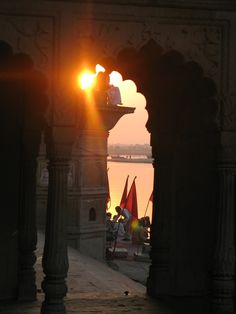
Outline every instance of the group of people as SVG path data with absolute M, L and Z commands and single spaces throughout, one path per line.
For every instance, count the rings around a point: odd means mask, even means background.
M 133 244 L 142 244 L 148 240 L 149 236 L 150 220 L 148 216 L 135 220 L 134 225 L 131 225 L 132 221 L 132 216 L 128 209 L 119 207 L 121 206 L 116 206 L 115 209 L 117 214 L 112 217 L 112 214 L 109 212 L 106 213 L 106 223 L 107 237 L 107 241 L 115 241 L 119 240 L 132 241 Z

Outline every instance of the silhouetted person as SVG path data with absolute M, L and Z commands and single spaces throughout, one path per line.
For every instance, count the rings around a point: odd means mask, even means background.
M 130 240 L 131 238 L 131 222 L 132 216 L 128 209 L 124 208 L 123 209 L 119 206 L 116 206 L 115 209 L 117 213 L 116 222 L 122 216 L 124 219 L 124 223 L 125 235 L 124 240 Z

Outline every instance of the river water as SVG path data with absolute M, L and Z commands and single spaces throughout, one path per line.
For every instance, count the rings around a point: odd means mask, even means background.
M 138 163 L 118 162 L 114 162 L 108 161 L 108 173 L 109 183 L 111 202 L 111 206 L 109 210 L 112 214 L 115 214 L 115 206 L 119 205 L 122 195 L 127 175 L 129 175 L 128 192 L 130 187 L 135 176 L 137 176 L 136 181 L 136 188 L 138 204 L 138 217 L 143 217 L 151 194 L 153 189 L 153 167 L 151 163 Z M 149 204 L 147 212 L 147 216 L 152 217 L 152 202 L 149 202 Z

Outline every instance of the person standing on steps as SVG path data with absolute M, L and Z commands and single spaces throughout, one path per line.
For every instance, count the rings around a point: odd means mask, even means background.
M 131 241 L 131 224 L 132 216 L 128 209 L 124 208 L 119 207 L 121 206 L 116 206 L 115 209 L 117 213 L 116 217 L 114 221 L 114 222 L 118 221 L 121 216 L 123 217 L 123 222 L 125 231 L 125 235 L 123 240 L 129 241 L 130 239 Z

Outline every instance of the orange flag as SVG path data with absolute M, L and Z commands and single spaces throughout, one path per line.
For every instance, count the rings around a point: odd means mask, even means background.
M 126 179 L 126 180 L 122 196 L 120 203 L 120 207 L 123 209 L 125 206 L 127 196 L 127 192 L 128 184 L 129 174 Z
M 134 221 L 137 221 L 138 217 L 138 208 L 137 199 L 136 186 L 135 181 L 136 177 L 135 177 L 131 186 L 130 190 L 126 199 L 125 206 L 123 206 L 127 209 L 128 209 L 132 216 L 132 225 Z

